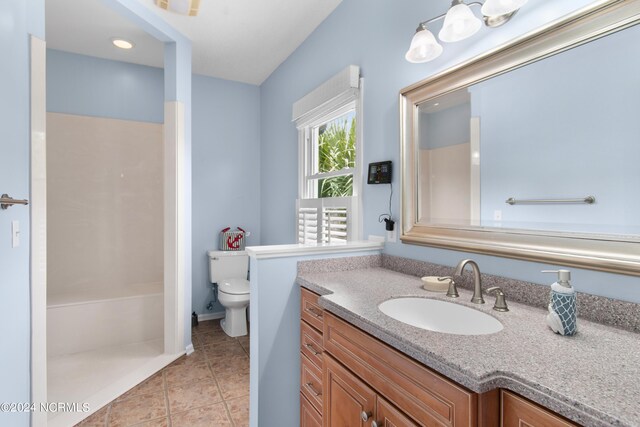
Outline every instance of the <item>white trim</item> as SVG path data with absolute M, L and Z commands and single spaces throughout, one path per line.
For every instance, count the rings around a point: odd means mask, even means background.
M 353 177 L 353 196 L 356 197 L 355 204 L 355 212 L 351 218 L 354 229 L 355 229 L 354 238 L 359 240 L 363 235 L 363 217 L 364 213 L 363 202 L 363 189 L 364 177 L 368 172 L 364 166 L 364 145 L 363 141 L 364 129 L 363 99 L 364 85 L 364 78 L 359 78 L 359 91 L 356 100 L 356 161 L 355 168 L 357 171 Z
M 470 212 L 470 216 L 471 224 L 480 225 L 480 157 L 480 137 L 481 133 L 480 122 L 480 117 L 471 117 L 470 122 L 470 182 L 470 197 L 471 201 Z
M 195 350 L 193 344 L 189 344 L 186 348 L 185 354 L 188 356 L 192 354 Z
M 184 162 L 185 140 L 184 117 L 185 113 L 184 105 L 177 101 L 166 101 L 165 105 L 164 142 L 164 265 L 164 319 L 165 325 L 164 340 L 165 354 L 171 354 L 184 351 L 184 279 L 185 275 L 184 250 L 184 214 L 185 210 L 184 201 Z
M 202 314 L 198 314 L 198 321 L 206 321 L 213 320 L 222 319 L 226 316 L 224 311 L 221 312 L 209 313 Z
M 343 169 L 329 172 L 319 173 L 307 176 L 307 180 L 311 180 L 324 179 L 340 176 L 351 175 L 357 172 L 357 168 L 345 168 Z
M 258 259 L 297 257 L 307 255 L 332 254 L 365 251 L 378 251 L 384 248 L 384 242 L 368 241 L 351 241 L 346 243 L 318 244 L 299 244 L 283 245 L 261 246 L 246 247 L 245 249 L 251 258 Z
M 30 152 L 30 270 L 31 306 L 31 401 L 37 404 L 47 402 L 47 306 L 47 241 L 46 136 L 46 42 L 36 37 L 30 35 L 30 125 L 31 129 Z M 33 411 L 30 423 L 35 426 L 46 426 L 48 413 L 39 411 Z
M 353 88 L 358 89 L 360 71 L 358 66 L 350 65 L 315 89 L 293 104 L 292 113 L 292 121 L 304 122 L 317 115 L 319 111 L 325 111 L 335 109 L 335 103 Z

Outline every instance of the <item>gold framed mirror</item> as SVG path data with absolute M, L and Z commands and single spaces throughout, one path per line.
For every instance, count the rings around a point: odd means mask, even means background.
M 408 243 L 640 276 L 640 119 L 640 42 L 640 0 L 609 0 L 598 2 L 484 54 L 404 89 L 400 93 L 402 208 L 401 241 Z

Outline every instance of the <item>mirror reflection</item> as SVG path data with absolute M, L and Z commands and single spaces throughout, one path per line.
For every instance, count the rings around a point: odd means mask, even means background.
M 608 235 L 616 235 L 616 239 L 635 238 L 640 236 L 640 91 L 640 28 L 635 26 L 503 74 L 419 104 L 418 138 L 416 160 L 418 168 L 417 217 L 420 225 L 466 226 Z

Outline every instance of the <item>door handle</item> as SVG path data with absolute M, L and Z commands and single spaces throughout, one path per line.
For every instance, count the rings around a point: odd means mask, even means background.
M 0 207 L 3 211 L 4 210 L 8 209 L 10 206 L 15 205 L 26 205 L 28 204 L 28 200 L 24 200 L 14 199 L 6 194 L 7 193 L 0 195 Z

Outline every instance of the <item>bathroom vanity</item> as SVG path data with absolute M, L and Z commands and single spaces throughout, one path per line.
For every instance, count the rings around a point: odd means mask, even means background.
M 391 298 L 410 296 L 445 300 L 446 296 L 422 290 L 420 278 L 374 266 L 345 272 L 334 267 L 323 272 L 299 273 L 298 282 L 301 286 L 301 426 L 527 426 L 600 426 L 621 425 L 632 426 L 640 424 L 640 406 L 638 402 L 640 371 L 636 369 L 640 350 L 639 335 L 580 319 L 580 333 L 572 338 L 557 336 L 545 326 L 543 309 L 510 301 L 511 312 L 492 312 L 493 297 L 487 297 L 487 303 L 473 307 L 495 317 L 505 326 L 502 331 L 488 335 L 466 336 L 439 333 L 413 327 L 388 317 L 379 310 L 379 304 Z M 471 292 L 463 289 L 457 303 L 471 307 Z

